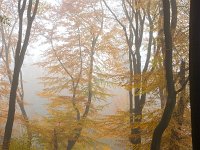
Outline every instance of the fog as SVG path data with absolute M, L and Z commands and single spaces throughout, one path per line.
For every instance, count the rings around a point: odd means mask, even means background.
M 39 82 L 42 81 L 38 78 L 42 77 L 45 72 L 46 71 L 35 64 L 42 60 L 40 55 L 41 55 L 43 51 L 44 47 L 38 45 L 37 49 L 30 47 L 29 46 L 28 53 L 25 57 L 25 58 L 22 70 L 23 74 L 24 93 L 24 97 L 25 107 L 28 115 L 31 116 L 39 115 L 43 115 L 47 114 L 46 105 L 48 102 L 48 100 L 39 96 L 38 97 L 38 93 L 42 91 L 43 87 L 43 84 Z M 128 92 L 125 90 L 121 88 L 114 87 L 109 89 L 109 94 L 113 94 L 113 96 L 108 98 L 103 104 L 107 104 L 104 108 L 100 113 L 104 115 L 108 115 L 115 114 L 117 110 L 128 110 Z

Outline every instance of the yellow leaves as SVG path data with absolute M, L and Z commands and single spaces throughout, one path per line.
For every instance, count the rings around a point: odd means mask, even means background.
M 58 106 L 66 105 L 64 104 L 69 104 L 69 100 L 70 101 L 73 99 L 69 96 L 58 96 L 51 98 L 51 104 L 49 104 L 55 107 Z
M 52 97 L 55 96 L 55 92 L 51 91 L 44 91 L 39 93 L 38 92 L 38 96 L 40 96 L 46 98 Z
M 145 146 L 148 150 L 149 147 L 150 141 L 151 143 L 150 139 L 153 133 L 153 131 L 159 120 L 160 119 L 161 111 L 157 110 L 156 111 L 152 111 L 144 113 L 143 113 L 142 117 L 141 115 L 135 116 L 133 113 L 133 117 L 136 119 L 141 119 L 141 117 L 143 118 L 141 122 L 135 122 L 132 124 L 130 124 L 130 113 L 127 111 L 118 111 L 115 115 L 107 116 L 98 121 L 100 122 L 96 124 L 96 128 L 97 127 L 99 132 L 98 135 L 99 138 L 108 139 L 117 139 L 117 142 L 114 144 L 118 144 L 124 147 L 133 147 L 137 145 L 131 145 L 128 138 L 138 136 L 136 135 L 131 135 L 131 129 L 136 128 L 140 128 L 142 137 L 144 141 L 143 141 L 142 145 L 140 145 L 143 149 Z
M 136 121 L 142 118 L 142 122 L 135 122 L 130 124 L 130 113 L 127 111 L 119 111 L 114 115 L 103 117 L 97 121 L 95 117 L 99 110 L 101 111 L 103 107 L 99 106 L 101 102 L 94 100 L 105 99 L 109 96 L 106 88 L 110 85 L 119 85 L 123 87 L 127 90 L 139 89 L 136 95 L 140 95 L 146 93 L 151 93 L 146 97 L 150 102 L 145 103 L 146 106 L 153 101 L 150 97 L 158 87 L 163 88 L 165 87 L 164 71 L 162 66 L 163 56 L 159 53 L 151 56 L 150 66 L 155 69 L 141 74 L 134 73 L 133 82 L 129 84 L 129 72 L 128 49 L 123 30 L 113 22 L 107 22 L 104 32 L 100 33 L 100 26 L 102 14 L 102 10 L 86 0 L 64 0 L 60 10 L 53 11 L 59 17 L 55 22 L 55 29 L 46 32 L 47 38 L 52 37 L 52 39 L 47 39 L 46 43 L 53 42 L 52 46 L 43 54 L 45 58 L 44 62 L 40 62 L 40 66 L 47 70 L 46 76 L 41 79 L 45 87 L 38 95 L 49 99 L 48 110 L 48 117 L 42 118 L 38 124 L 33 124 L 33 131 L 39 134 L 44 143 L 50 143 L 54 128 L 59 133 L 60 143 L 66 144 L 67 139 L 73 139 L 78 129 L 83 128 L 82 133 L 74 149 L 84 149 L 88 150 L 95 146 L 98 149 L 110 149 L 110 147 L 100 146 L 96 140 L 99 138 L 115 138 L 122 143 L 130 147 L 134 146 L 129 144 L 129 138 L 136 136 L 130 134 L 130 130 L 136 127 L 140 128 L 142 132 L 143 144 L 148 146 L 153 131 L 159 120 L 161 115 L 161 111 L 151 112 L 144 110 L 144 115 L 139 115 L 131 114 Z M 91 55 L 91 47 L 93 39 L 99 33 L 99 38 L 95 46 L 94 63 L 94 67 L 92 83 L 92 101 L 88 118 L 83 120 L 78 120 L 77 118 L 83 114 L 86 106 L 90 106 L 87 100 L 88 92 L 88 77 Z M 140 17 L 142 17 L 149 1 L 145 0 L 135 0 L 133 5 L 134 9 L 141 11 Z M 176 33 L 175 43 L 177 48 L 181 48 L 182 44 L 187 42 L 186 37 L 188 33 L 181 31 Z M 145 35 L 141 48 L 141 57 L 143 57 L 142 51 L 146 49 L 148 39 L 145 34 L 149 31 L 149 28 L 145 21 L 144 31 Z M 151 13 L 151 18 L 156 17 L 158 3 L 152 0 Z M 122 23 L 126 24 L 128 35 L 130 32 L 127 22 L 127 18 L 121 17 Z M 152 110 L 154 105 L 149 105 L 148 108 Z M 154 27 L 153 32 L 155 33 L 158 29 Z M 156 50 L 156 45 L 161 43 L 154 43 L 155 49 Z M 127 7 L 129 7 L 126 0 L 125 2 Z M 121 101 L 120 105 L 125 105 Z M 184 45 L 185 50 L 188 46 Z M 177 54 L 183 52 L 177 51 Z M 132 47 L 134 52 L 134 44 Z M 80 70 L 82 66 L 82 73 Z M 135 37 L 133 36 L 133 42 Z M 119 100 L 122 101 L 120 97 Z
M 0 89 L 0 97 L 4 98 L 2 97 L 6 96 L 5 97 L 9 95 L 10 89 L 10 85 L 8 81 L 0 80 L 0 86 L 1 84 Z
M 83 128 L 81 135 L 76 144 L 74 148 L 76 150 L 87 150 L 91 149 L 91 150 L 95 147 L 100 150 L 104 148 L 109 148 L 106 145 L 98 141 L 96 135 L 95 130 L 97 129 L 96 126 L 97 123 L 92 119 L 88 119 L 79 121 L 74 120 L 74 114 L 69 112 L 67 112 L 64 110 L 53 110 L 55 111 L 48 116 L 50 117 L 44 117 L 38 120 L 35 120 L 31 122 L 30 127 L 32 131 L 36 137 L 34 138 L 39 138 L 41 144 L 46 144 L 47 147 L 51 147 L 52 139 L 54 131 L 55 129 L 56 131 L 58 140 L 59 148 L 62 149 L 60 146 L 63 145 L 67 146 L 66 145 L 67 140 L 72 139 L 74 138 L 74 134 L 79 130 L 77 129 Z
M 119 111 L 116 115 L 108 116 L 98 121 L 100 121 L 97 125 L 100 131 L 99 136 L 99 137 L 104 138 L 126 137 L 127 135 L 127 131 L 129 124 L 129 113 L 127 112 Z
M 105 146 L 102 150 L 112 150 L 109 146 Z
M 156 70 L 143 73 L 142 75 L 138 74 L 134 74 L 133 79 L 132 87 L 128 82 L 122 86 L 126 87 L 125 88 L 125 89 L 130 90 L 134 88 L 134 89 L 138 89 L 140 90 L 136 93 L 138 94 L 142 94 L 150 92 L 154 90 L 159 87 L 164 87 L 165 83 L 164 70 L 162 69 L 156 69 Z

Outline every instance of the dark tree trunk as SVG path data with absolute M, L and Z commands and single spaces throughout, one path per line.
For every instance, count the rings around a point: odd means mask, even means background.
M 141 64 L 141 54 L 140 50 L 143 39 L 143 32 L 145 24 L 146 14 L 146 13 L 143 8 L 142 10 L 139 6 L 141 2 L 137 0 L 133 1 L 128 1 L 122 0 L 122 6 L 125 14 L 128 21 L 128 27 L 120 21 L 116 15 L 111 9 L 108 5 L 105 0 L 103 0 L 103 1 L 105 5 L 111 13 L 122 28 L 125 36 L 129 54 L 129 82 L 128 84 L 129 88 L 128 93 L 129 91 L 129 103 L 130 101 L 129 107 L 131 132 L 129 138 L 130 143 L 135 145 L 138 149 L 141 143 L 141 135 L 140 124 L 142 120 L 142 110 L 145 103 L 146 98 L 146 94 L 140 94 L 144 92 L 144 91 L 141 85 L 145 83 L 142 78 L 143 73 L 145 73 L 148 69 L 149 62 L 151 54 L 151 49 L 153 38 L 153 23 L 151 19 L 150 10 L 151 0 L 148 1 L 148 17 L 150 26 L 149 37 L 149 41 L 148 45 L 147 56 L 143 70 L 142 71 Z M 135 88 L 134 97 L 133 96 L 133 81 L 135 85 L 136 84 L 140 84 L 140 87 Z M 140 76 L 140 80 L 135 78 L 135 82 L 134 79 L 134 75 Z M 133 51 L 133 46 L 135 47 L 135 51 Z M 135 21 L 135 23 L 132 22 Z
M 27 11 L 27 26 L 24 40 L 22 43 L 23 21 L 23 15 L 26 8 L 26 0 L 22 1 L 24 2 L 19 1 L 18 7 L 19 23 L 18 39 L 15 54 L 15 58 L 14 71 L 11 85 L 11 89 L 10 93 L 9 102 L 8 115 L 6 124 L 5 129 L 3 142 L 2 149 L 4 150 L 8 150 L 9 148 L 11 137 L 13 126 L 15 113 L 15 109 L 17 92 L 20 71 L 23 63 L 24 58 L 27 48 L 30 36 L 31 28 L 32 28 L 32 24 L 36 14 L 39 2 L 39 0 L 35 0 L 37 1 L 35 3 L 33 7 L 32 1 L 33 0 L 29 0 Z M 33 8 L 34 6 L 33 11 L 32 10 L 32 6 Z
M 135 42 L 136 55 L 136 59 L 134 59 L 132 60 L 134 65 L 133 64 L 134 71 L 134 75 L 140 75 L 140 78 L 138 82 L 140 84 L 140 88 L 136 88 L 135 91 L 134 95 L 135 107 L 134 112 L 135 116 L 134 117 L 134 121 L 133 125 L 134 125 L 133 129 L 131 131 L 131 135 L 134 137 L 131 139 L 131 143 L 137 145 L 136 149 L 140 149 L 140 145 L 142 141 L 141 129 L 140 125 L 142 120 L 142 114 L 143 108 L 145 104 L 146 98 L 146 94 L 143 88 L 143 83 L 145 86 L 147 79 L 148 81 L 148 77 L 141 77 L 147 72 L 150 60 L 151 54 L 151 50 L 153 39 L 153 23 L 150 12 L 151 6 L 151 0 L 149 0 L 147 10 L 147 16 L 149 24 L 149 37 L 146 61 L 145 62 L 144 68 L 142 70 L 141 63 L 141 57 L 140 50 L 142 42 L 143 34 L 144 22 L 144 18 L 142 19 L 140 18 L 139 20 L 139 15 L 141 15 L 141 11 L 136 12 L 135 16 L 136 22 Z M 145 17 L 145 16 L 146 15 L 142 16 Z M 140 23 L 140 27 L 139 25 Z
M 72 150 L 72 149 L 74 146 L 76 142 L 76 140 L 68 140 L 67 149 L 68 150 Z
M 172 48 L 172 38 L 171 34 L 170 15 L 170 4 L 169 0 L 163 0 L 163 4 L 164 22 L 164 26 L 165 44 L 165 61 L 164 59 L 165 65 L 164 63 L 165 69 L 165 76 L 167 84 L 167 100 L 163 115 L 159 123 L 155 129 L 153 135 L 151 146 L 151 150 L 160 150 L 161 140 L 163 134 L 168 125 L 172 115 L 176 102 L 176 94 L 174 84 L 173 76 L 172 59 L 172 53 L 173 55 Z
M 131 139 L 131 143 L 134 144 L 138 145 L 139 144 L 141 143 L 141 138 L 140 125 L 139 125 L 141 121 L 141 116 L 142 114 L 140 110 L 139 103 L 140 101 L 139 96 L 135 96 L 134 97 L 135 104 L 134 115 L 134 121 L 132 125 L 133 125 L 132 129 L 131 130 L 131 136 L 133 136 Z M 135 95 L 137 94 L 137 91 L 135 91 Z M 138 147 L 137 148 L 138 150 Z
M 74 136 L 73 134 L 70 140 L 69 138 L 67 145 L 67 149 L 65 150 L 72 150 L 72 149 L 76 143 L 80 136 L 83 128 L 81 123 L 78 125 L 81 127 L 74 129 L 72 133 L 74 133 Z
M 73 131 L 73 133 L 75 133 L 72 138 L 73 139 L 69 139 L 68 141 L 67 148 L 66 150 L 72 150 L 72 149 L 76 143 L 81 134 L 83 128 L 81 123 L 80 125 L 79 123 L 79 126 L 82 126 L 78 128 Z
M 200 21 L 199 17 L 200 11 L 199 5 L 200 7 L 200 1 L 198 0 L 191 0 L 190 3 L 190 24 L 189 49 L 190 47 L 189 54 L 189 66 L 190 78 L 189 76 L 190 84 L 190 96 L 191 112 L 192 132 L 192 138 L 193 150 L 199 150 L 200 148 L 200 143 L 199 145 L 200 139 L 200 100 L 199 102 L 200 96 L 200 90 L 199 92 L 200 84 L 200 79 L 199 81 L 200 73 Z
M 14 69 L 13 78 L 11 86 L 10 98 L 9 103 L 9 108 L 7 120 L 5 130 L 3 144 L 3 148 L 1 149 L 6 150 L 10 149 L 9 148 L 9 145 L 12 132 L 13 125 L 14 119 L 15 109 L 16 97 L 16 93 L 18 86 L 18 81 L 20 69 L 19 62 L 16 62 L 15 68 Z
M 2 57 L 2 58 L 4 62 L 6 67 L 7 75 L 10 85 L 12 84 L 12 78 L 13 74 L 10 68 L 10 61 L 9 54 L 11 53 L 10 49 L 11 45 L 11 36 L 12 34 L 16 23 L 15 23 L 12 28 L 8 38 L 8 42 L 6 42 L 5 32 L 3 26 L 1 26 L 2 41 L 4 45 L 5 51 L 5 58 Z M 16 99 L 21 111 L 22 115 L 26 122 L 26 125 L 28 137 L 28 147 L 30 150 L 31 145 L 32 135 L 29 129 L 28 125 L 29 121 L 27 114 L 25 110 L 23 101 L 24 99 L 23 82 L 22 77 L 22 73 L 20 70 L 20 76 L 21 86 L 22 90 L 17 89 L 18 93 L 17 91 Z

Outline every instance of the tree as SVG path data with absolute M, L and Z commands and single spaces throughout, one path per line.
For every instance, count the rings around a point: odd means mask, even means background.
M 165 38 L 164 39 L 165 43 L 164 64 L 165 72 L 166 84 L 167 96 L 167 100 L 163 115 L 159 123 L 155 129 L 153 135 L 151 147 L 152 150 L 159 150 L 160 148 L 161 140 L 163 133 L 168 126 L 174 109 L 176 102 L 176 97 L 179 92 L 183 90 L 183 89 L 187 83 L 187 79 L 184 83 L 181 83 L 182 87 L 178 90 L 176 92 L 175 87 L 175 82 L 173 72 L 173 50 L 175 47 L 173 43 L 172 39 L 176 30 L 177 22 L 177 7 L 176 0 L 168 1 L 163 0 L 164 28 L 164 34 Z M 170 22 L 170 5 L 171 3 L 172 13 L 172 18 Z
M 3 5 L 1 5 L 1 9 L 5 12 L 4 13 L 12 15 L 13 20 L 10 21 L 10 25 L 9 26 L 5 26 L 2 22 L 1 24 L 1 28 L 2 46 L 1 56 L 2 62 L 2 67 L 5 67 L 6 73 L 5 77 L 7 77 L 5 80 L 6 83 L 8 79 L 8 81 L 11 86 L 13 73 L 11 65 L 14 56 L 14 48 L 16 44 L 16 42 L 15 42 L 17 38 L 15 30 L 17 23 L 18 17 L 16 16 L 16 12 L 14 8 L 15 7 L 17 7 L 15 3 L 14 5 L 12 0 L 10 3 L 7 3 Z M 16 98 L 17 104 L 18 104 L 21 111 L 22 116 L 25 121 L 25 125 L 27 130 L 27 132 L 29 139 L 29 146 L 31 146 L 31 133 L 29 129 L 28 130 L 28 125 L 29 119 L 24 106 L 24 95 L 23 80 L 22 71 L 20 71 L 19 77 L 20 85 L 17 90 L 17 94 Z M 7 9 L 8 6 L 11 9 Z
M 199 99 L 200 95 L 199 89 L 200 81 L 199 83 L 200 69 L 199 65 L 200 63 L 200 41 L 199 43 L 200 35 L 200 28 L 199 10 L 199 1 L 197 0 L 191 0 L 190 3 L 190 32 L 189 41 L 190 45 L 189 52 L 189 64 L 190 80 L 190 98 L 191 112 L 192 132 L 192 139 L 193 149 L 196 150 L 200 149 L 199 138 L 200 140 L 200 128 L 199 117 L 200 103 Z
M 27 26 L 25 35 L 24 40 L 22 39 L 23 35 L 23 26 L 22 28 L 23 18 L 24 12 L 26 8 L 26 2 L 28 1 L 24 0 L 22 3 L 21 0 L 19 1 L 18 2 L 18 7 L 19 23 L 18 40 L 15 52 L 15 57 L 14 72 L 13 74 L 11 88 L 9 102 L 9 107 L 7 120 L 5 130 L 3 144 L 2 149 L 5 150 L 9 149 L 9 147 L 12 131 L 15 113 L 16 96 L 17 92 L 19 77 L 20 72 L 23 62 L 24 58 L 27 48 L 30 36 L 30 35 L 32 24 L 36 14 L 39 2 L 39 0 L 36 0 L 35 4 L 33 6 L 32 0 L 29 0 L 28 4 L 27 15 Z M 23 40 L 23 45 L 22 43 Z M 33 9 L 33 13 L 32 11 Z
M 180 132 L 182 128 L 184 120 L 184 113 L 187 106 L 188 101 L 186 99 L 186 89 L 184 88 L 181 93 L 180 96 L 180 97 L 177 103 L 177 106 L 174 111 L 172 118 L 172 121 L 174 118 L 174 126 L 171 130 L 170 144 L 169 147 L 171 149 L 175 149 L 179 150 L 180 148 L 180 142 L 181 136 Z M 183 61 L 181 62 L 180 71 L 180 77 L 179 81 L 182 86 L 185 86 L 183 85 L 185 82 L 185 62 Z M 178 100 L 178 97 L 177 98 Z
M 40 65 L 48 69 L 48 75 L 43 78 L 43 82 L 49 85 L 40 95 L 47 95 L 50 93 L 48 98 L 50 99 L 53 97 L 63 97 L 66 101 L 70 100 L 65 95 L 69 95 L 72 106 L 73 111 L 75 112 L 74 117 L 70 124 L 75 122 L 76 125 L 71 128 L 70 134 L 67 140 L 67 149 L 72 149 L 75 145 L 79 139 L 84 128 L 84 124 L 89 120 L 89 112 L 93 111 L 95 112 L 98 108 L 92 108 L 95 103 L 96 102 L 92 103 L 93 100 L 102 98 L 104 94 L 98 84 L 98 78 L 95 76 L 98 76 L 98 68 L 97 64 L 98 60 L 98 55 L 101 51 L 99 44 L 100 37 L 102 32 L 103 24 L 103 13 L 102 7 L 100 1 L 89 2 L 87 1 L 79 1 L 80 6 L 76 4 L 76 2 L 63 1 L 59 8 L 50 12 L 57 15 L 57 20 L 48 20 L 52 26 L 51 31 L 47 31 L 45 37 L 50 44 L 50 48 L 46 51 L 46 55 L 45 60 Z M 65 30 L 68 32 L 69 36 L 66 36 L 67 33 L 59 32 L 60 27 L 65 27 Z M 68 5 L 72 6 L 68 10 Z M 65 111 L 67 112 L 70 110 L 66 109 Z M 64 43 L 60 43 L 61 40 Z M 62 93 L 66 93 L 63 95 Z
M 2 48 L 0 50 L 0 121 L 3 127 L 7 119 L 4 145 L 4 149 L 9 149 L 27 147 L 27 138 L 23 136 L 14 136 L 11 141 L 11 135 L 20 130 L 14 127 L 26 119 L 27 127 L 34 137 L 31 148 L 42 149 L 79 149 L 83 150 L 108 148 L 107 145 L 116 147 L 120 146 L 126 149 L 167 149 L 191 149 L 190 118 L 188 73 L 188 38 L 189 0 L 119 0 L 115 1 L 107 0 L 71 0 L 49 1 L 40 2 L 39 9 L 35 8 L 37 1 L 20 0 L 17 8 L 17 3 L 13 3 L 8 0 L 1 0 L 0 5 L 1 9 L 0 28 Z M 38 51 L 38 42 L 43 49 L 42 60 L 38 64 L 45 72 L 40 79 L 43 88 L 38 95 L 47 100 L 46 105 L 47 114 L 41 116 L 36 116 L 37 119 L 28 118 L 24 108 L 23 98 L 24 94 L 21 70 L 27 47 L 31 43 L 35 44 L 34 49 Z M 9 115 L 6 119 L 7 107 L 6 100 L 10 95 Z M 18 104 L 24 118 L 18 122 Z M 12 19 L 9 26 L 3 19 L 4 15 Z M 36 20 L 33 12 L 38 11 Z M 5 144 L 9 138 L 10 146 Z M 17 32 L 18 24 L 20 30 Z M 1 136 L 4 132 L 0 130 Z M 32 25 L 33 20 L 36 24 Z M 193 103 L 192 107 L 197 106 Z M 8 4 L 10 9 L 6 8 Z
M 150 11 L 152 6 L 152 1 L 150 0 L 146 2 L 139 0 L 134 1 L 128 0 L 127 1 L 123 0 L 121 1 L 124 15 L 125 14 L 121 20 L 111 8 L 110 8 L 105 0 L 103 0 L 105 5 L 111 13 L 115 19 L 121 27 L 124 33 L 124 37 L 126 41 L 128 52 L 129 77 L 127 87 L 129 93 L 129 97 L 130 109 L 129 107 L 130 119 L 131 133 L 129 139 L 131 143 L 140 146 L 141 142 L 141 132 L 140 125 L 142 120 L 143 110 L 145 103 L 148 91 L 145 89 L 149 79 L 148 71 L 152 73 L 153 69 L 149 69 L 151 56 L 152 52 L 153 38 L 153 33 L 154 27 L 153 22 L 155 18 L 155 13 L 157 12 Z M 144 44 L 144 33 L 147 29 L 149 34 L 147 47 L 146 54 L 146 59 L 143 64 L 141 56 L 143 48 L 142 49 L 142 44 Z M 148 26 L 146 28 L 146 22 L 148 22 Z
M 172 113 L 176 103 L 176 95 L 173 78 L 172 59 L 172 37 L 170 27 L 170 1 L 168 0 L 163 0 L 163 4 L 164 22 L 164 26 L 165 44 L 165 61 L 164 59 L 165 64 L 164 65 L 166 70 L 165 75 L 166 73 L 165 77 L 167 82 L 167 92 L 168 92 L 167 96 L 167 100 L 164 112 L 162 117 L 161 120 L 156 128 L 155 128 L 152 140 L 151 149 L 152 150 L 159 150 L 160 148 L 161 138 L 164 131 L 167 127 L 171 118 Z

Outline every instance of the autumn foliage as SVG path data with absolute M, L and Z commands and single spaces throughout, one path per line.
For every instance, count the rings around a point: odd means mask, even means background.
M 115 1 L 107 0 L 63 0 L 54 2 L 46 1 L 32 1 L 24 0 L 16 1 L 0 0 L 0 7 L 1 11 L 0 18 L 1 47 L 0 52 L 0 142 L 5 150 L 5 142 L 11 149 L 56 150 L 89 150 L 134 149 L 138 150 L 149 149 L 155 146 L 160 149 L 192 150 L 191 139 L 191 128 L 188 75 L 188 58 L 189 0 L 170 0 L 165 4 L 158 0 L 119 0 Z M 32 58 L 24 52 L 23 45 L 29 50 L 34 49 L 37 60 L 27 67 L 38 67 L 38 70 L 32 70 L 33 74 L 42 69 L 42 73 L 37 79 L 37 85 L 43 88 L 35 94 L 34 99 L 45 101 L 44 114 L 32 114 L 28 112 L 34 102 L 27 99 L 26 82 L 23 77 L 32 76 L 25 72 L 22 64 L 24 57 Z M 12 101 L 8 98 L 13 98 L 12 108 L 16 108 L 16 112 L 12 112 L 14 119 L 12 137 L 5 139 L 6 127 L 9 123 L 9 110 L 13 110 L 10 105 Z M 13 81 L 17 81 L 14 99 L 12 94 Z M 15 80 L 16 68 L 18 76 Z

